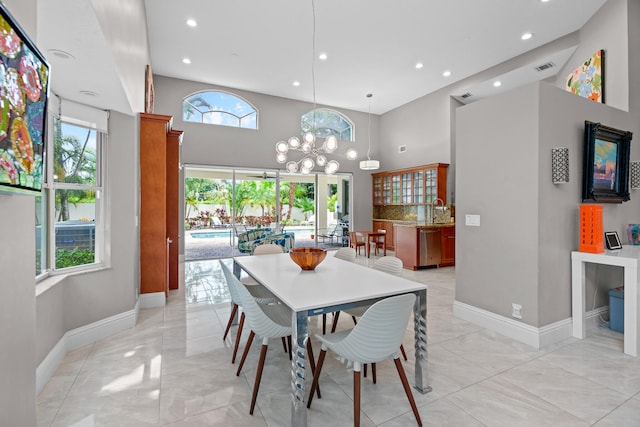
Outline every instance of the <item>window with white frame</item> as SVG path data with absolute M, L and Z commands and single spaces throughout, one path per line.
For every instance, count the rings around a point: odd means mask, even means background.
M 104 262 L 102 258 L 104 244 L 102 219 L 103 173 L 103 148 L 107 135 L 85 120 L 63 117 L 54 117 L 47 141 L 47 164 L 46 183 L 41 194 L 36 199 L 36 275 L 42 275 L 51 271 L 83 267 Z M 78 106 L 81 117 L 84 109 L 91 112 L 89 107 Z M 106 129 L 106 118 L 102 127 Z M 106 112 L 98 111 L 106 117 Z
M 188 96 L 183 101 L 183 120 L 193 122 L 228 126 L 251 129 L 257 129 L 258 119 L 258 113 L 255 107 L 245 100 L 233 94 L 221 91 L 202 91 Z

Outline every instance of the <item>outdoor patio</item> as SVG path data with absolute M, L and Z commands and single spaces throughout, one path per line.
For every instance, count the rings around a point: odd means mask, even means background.
M 237 242 L 230 227 L 222 229 L 209 229 L 185 230 L 185 261 L 189 261 L 220 258 L 228 258 L 233 256 L 246 255 L 239 252 L 237 248 Z M 310 227 L 304 228 L 298 228 L 284 229 L 295 233 L 295 247 L 305 247 L 316 246 L 316 241 L 310 237 L 314 229 Z M 322 248 L 331 249 L 337 249 L 343 245 L 342 241 L 339 237 L 328 238 L 318 237 L 317 246 Z

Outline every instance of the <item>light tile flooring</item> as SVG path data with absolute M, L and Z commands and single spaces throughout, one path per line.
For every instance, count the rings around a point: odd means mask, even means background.
M 185 286 L 171 293 L 166 308 L 141 310 L 137 327 L 70 352 L 38 397 L 38 426 L 288 426 L 290 417 L 289 360 L 278 340 L 270 346 L 254 416 L 248 414 L 259 345 L 255 342 L 242 374 L 238 378 L 230 361 L 235 328 L 225 342 L 221 338 L 229 313 L 228 295 L 216 260 L 184 263 Z M 414 393 L 425 426 L 640 426 L 640 360 L 622 354 L 622 335 L 602 328 L 586 340 L 569 339 L 551 348 L 537 350 L 452 316 L 456 270 L 451 267 L 414 272 L 405 270 L 405 277 L 428 284 L 428 366 L 433 391 L 425 395 Z M 393 364 L 389 361 L 378 365 L 378 384 L 374 386 L 369 377 L 362 381 L 362 426 L 401 426 L 416 425 Z M 322 399 L 314 399 L 308 418 L 309 426 L 341 426 L 352 424 L 352 371 L 328 352 L 321 380 Z M 406 349 L 412 349 L 413 329 L 411 320 L 404 341 Z M 408 362 L 403 363 L 410 381 L 413 376 L 413 361 L 410 353 Z M 350 327 L 350 318 L 342 316 L 340 327 Z M 366 257 L 358 257 L 358 262 L 367 263 Z

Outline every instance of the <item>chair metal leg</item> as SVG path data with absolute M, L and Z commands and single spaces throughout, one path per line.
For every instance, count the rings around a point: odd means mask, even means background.
M 286 354 L 288 350 L 286 340 L 284 336 L 280 339 L 282 339 L 283 349 Z
M 234 302 L 232 308 L 231 312 L 223 337 L 223 341 L 226 340 L 228 333 L 233 322 L 233 320 L 236 314 L 238 309 L 238 305 Z
M 408 360 L 407 357 L 405 350 L 403 345 L 401 343 L 400 348 L 401 352 L 404 360 L 406 361 Z
M 395 358 L 394 362 L 402 383 L 405 393 L 406 394 L 417 422 L 420 427 L 422 426 L 422 422 L 413 396 L 403 367 L 401 362 L 399 358 Z
M 373 384 L 376 384 L 377 380 L 376 371 L 376 363 L 372 363 L 372 374 Z
M 268 346 L 267 344 L 262 344 L 259 362 L 254 384 L 253 392 L 250 410 L 250 414 L 253 415 L 254 410 L 258 392 L 260 384 Z
M 333 320 L 332 324 L 331 333 L 334 333 L 337 326 L 338 321 L 339 317 L 340 311 L 338 311 L 333 313 Z
M 251 331 L 248 339 L 239 365 L 235 376 L 239 376 L 249 351 L 251 345 L 255 335 L 254 331 Z
M 314 374 L 311 388 L 310 393 L 307 404 L 307 408 L 310 408 L 311 402 L 312 402 L 315 391 L 318 387 L 318 381 L 322 368 L 326 354 L 327 350 L 321 349 L 316 367 L 316 370 Z
M 364 364 L 363 366 L 364 378 L 368 377 L 367 376 L 367 364 Z
M 354 382 L 353 386 L 354 394 L 354 427 L 360 427 L 360 381 L 361 383 L 360 376 L 360 372 L 354 370 Z
M 289 359 L 292 360 L 292 338 L 290 334 L 289 336 L 287 336 L 288 349 Z
M 245 319 L 245 314 L 246 313 L 242 312 L 237 330 L 233 353 L 232 356 L 232 364 L 235 363 L 236 358 L 240 340 L 242 334 L 244 321 Z
M 309 362 L 311 370 L 312 375 L 315 375 L 315 371 L 316 367 L 314 358 L 313 354 L 313 350 L 310 339 L 307 339 L 306 345 L 307 351 L 307 355 Z M 318 398 L 321 398 L 321 395 L 319 385 L 317 388 L 317 392 Z

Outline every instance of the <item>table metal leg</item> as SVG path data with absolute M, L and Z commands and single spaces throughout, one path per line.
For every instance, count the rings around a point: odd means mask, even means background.
M 429 384 L 428 369 L 427 340 L 427 289 L 415 293 L 417 297 L 414 306 L 414 324 L 415 346 L 415 387 L 420 393 L 425 394 L 433 390 Z
M 292 344 L 293 342 L 292 357 L 291 380 L 292 393 L 291 426 L 307 426 L 306 389 L 306 362 L 307 358 L 306 345 L 306 341 L 308 338 L 308 317 L 306 312 L 293 313 L 293 329 Z

